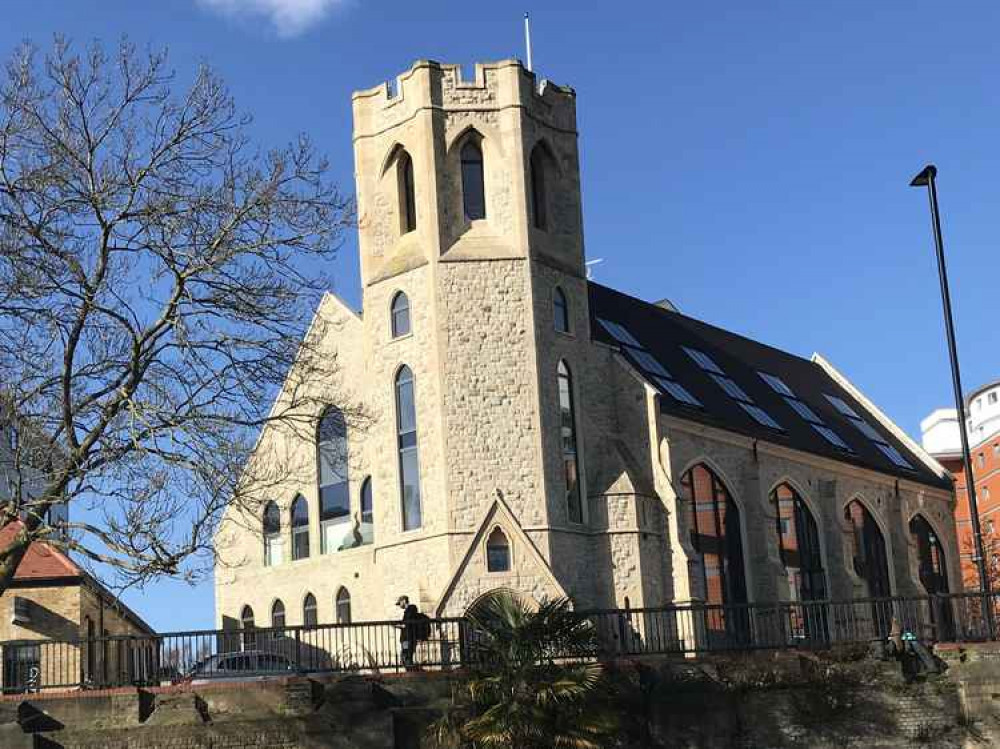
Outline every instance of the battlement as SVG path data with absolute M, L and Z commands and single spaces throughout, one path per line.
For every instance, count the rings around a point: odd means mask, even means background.
M 501 61 L 475 64 L 473 80 L 464 79 L 460 65 L 419 59 L 406 71 L 391 80 L 369 89 L 354 92 L 352 96 L 355 130 L 355 138 L 373 135 L 404 122 L 420 110 L 429 108 L 453 111 L 470 110 L 485 111 L 516 107 L 524 108 L 546 123 L 561 130 L 575 132 L 575 90 L 538 79 L 535 73 L 526 69 L 518 59 L 506 59 Z

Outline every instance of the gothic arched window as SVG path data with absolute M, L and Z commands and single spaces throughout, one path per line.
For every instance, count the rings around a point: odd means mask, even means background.
M 411 330 L 410 311 L 408 297 L 404 292 L 400 291 L 394 295 L 391 304 L 390 316 L 391 318 L 391 334 L 394 339 L 409 334 Z
M 478 144 L 471 137 L 463 144 L 460 153 L 464 214 L 466 219 L 470 221 L 484 219 L 486 215 L 483 154 Z
M 571 374 L 565 361 L 559 361 L 557 372 L 561 439 L 568 519 L 574 523 L 583 523 L 583 517 L 577 442 L 577 431 Z
M 853 500 L 845 508 L 845 519 L 850 525 L 852 548 L 852 565 L 857 576 L 863 580 L 867 589 L 866 593 L 867 597 L 886 597 L 891 595 L 891 590 L 886 547 L 882 533 L 875 519 L 864 505 L 859 500 Z
M 283 546 L 281 534 L 281 524 L 279 508 L 275 502 L 269 501 L 264 508 L 262 528 L 264 543 L 264 562 L 266 566 L 275 566 L 282 562 L 282 550 Z
M 395 393 L 401 501 L 402 507 L 402 525 L 404 531 L 418 528 L 422 525 L 422 520 L 417 433 L 414 378 L 411 370 L 405 365 L 398 371 L 395 381 Z
M 554 324 L 555 330 L 559 332 L 568 333 L 570 329 L 569 320 L 569 313 L 567 297 L 560 287 L 555 287 L 553 293 L 553 306 Z
M 487 567 L 487 572 L 506 572 L 511 570 L 511 558 L 510 545 L 508 540 L 501 528 L 498 527 L 493 530 L 488 538 L 486 547 Z
M 350 624 L 352 620 L 351 609 L 351 600 L 349 592 L 345 587 L 340 587 L 337 593 L 335 601 L 336 623 L 341 624 Z
M 400 229 L 402 235 L 416 230 L 417 221 L 415 197 L 415 185 L 412 159 L 404 149 L 400 149 L 397 158 L 397 175 L 399 199 Z
M 279 598 L 273 604 L 271 610 L 271 627 L 278 630 L 284 629 L 286 625 L 286 620 L 285 607 L 283 603 Z M 275 632 L 280 636 L 281 632 Z
M 255 647 L 256 637 L 254 633 L 255 628 L 254 611 L 249 605 L 245 605 L 241 611 L 240 620 L 241 628 L 243 632 L 243 645 L 244 649 L 251 649 Z
M 825 598 L 825 579 L 817 525 L 811 512 L 800 495 L 788 483 L 782 483 L 771 492 L 770 499 L 775 513 L 780 555 L 788 577 L 790 592 L 794 600 L 821 600 Z
M 303 608 L 303 624 L 306 626 L 316 626 L 318 623 L 317 602 L 315 597 L 312 593 L 308 593 L 304 599 Z
M 534 227 L 545 231 L 547 226 L 546 163 L 547 152 L 542 144 L 537 144 L 531 152 L 529 167 L 530 171 L 530 177 L 532 220 Z
M 711 604 L 738 604 L 747 602 L 747 596 L 739 512 L 726 487 L 710 468 L 699 463 L 686 472 L 681 479 L 683 505 L 692 546 L 700 558 L 700 565 L 705 602 Z
M 343 531 L 335 526 L 348 520 L 350 511 L 349 490 L 348 445 L 346 423 L 343 413 L 340 409 L 331 406 L 324 411 L 320 419 L 317 431 L 317 443 L 318 481 L 320 509 L 321 554 L 337 550 Z M 308 557 L 308 534 L 306 534 L 307 553 Z M 306 532 L 308 527 L 306 517 Z
M 297 560 L 308 558 L 310 554 L 308 505 L 304 497 L 300 495 L 292 502 L 292 559 Z
M 927 520 L 922 515 L 918 514 L 910 521 L 909 528 L 917 548 L 918 568 L 919 579 L 928 594 L 947 594 L 949 590 L 947 571 L 943 550 L 940 540 Z

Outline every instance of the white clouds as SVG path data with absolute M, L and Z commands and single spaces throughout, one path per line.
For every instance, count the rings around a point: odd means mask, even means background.
M 202 5 L 230 17 L 245 18 L 264 17 L 271 23 L 279 36 L 286 38 L 296 36 L 324 18 L 336 7 L 344 5 L 347 0 L 198 0 Z

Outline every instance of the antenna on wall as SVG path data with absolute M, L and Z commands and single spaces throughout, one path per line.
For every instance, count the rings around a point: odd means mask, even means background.
M 533 71 L 531 38 L 530 29 L 530 17 L 528 12 L 525 12 L 524 17 L 524 30 L 526 50 L 527 71 Z

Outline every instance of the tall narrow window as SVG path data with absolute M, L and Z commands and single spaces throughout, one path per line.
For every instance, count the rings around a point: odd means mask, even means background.
M 412 160 L 408 153 L 404 150 L 400 150 L 397 160 L 398 187 L 400 202 L 400 228 L 402 235 L 415 230 L 417 224 L 414 175 Z
M 536 228 L 544 230 L 547 228 L 547 205 L 545 164 L 546 154 L 543 146 L 539 144 L 534 147 L 530 159 L 531 203 L 533 224 Z
M 371 477 L 366 477 L 362 483 L 360 493 L 360 503 L 361 525 L 360 531 L 362 536 L 362 543 L 369 544 L 373 542 L 374 528 L 374 519 L 373 496 L 372 481 Z
M 317 604 L 315 596 L 309 592 L 304 599 L 303 608 L 303 624 L 306 626 L 316 626 L 318 623 Z
M 564 333 L 568 333 L 570 329 L 569 322 L 569 313 L 566 295 L 560 287 L 555 287 L 553 293 L 553 303 L 554 325 L 556 331 Z
M 394 339 L 409 334 L 411 330 L 410 315 L 410 309 L 407 296 L 404 292 L 400 291 L 393 298 L 391 304 L 391 332 Z
M 583 522 L 581 490 L 579 476 L 575 414 L 571 375 L 565 361 L 560 361 L 558 365 L 558 389 L 560 413 L 561 437 L 567 508 L 569 522 L 578 523 Z
M 351 609 L 351 599 L 347 588 L 341 587 L 336 594 L 335 606 L 336 616 L 336 623 L 341 624 L 350 624 L 352 620 Z
M 414 378 L 411 370 L 405 364 L 397 373 L 395 386 L 401 501 L 402 507 L 403 531 L 418 528 L 422 525 L 422 515 L 420 490 Z
M 486 218 L 483 156 L 479 145 L 470 139 L 463 145 L 460 153 L 464 211 L 466 219 L 472 221 Z
M 738 604 L 747 602 L 747 597 L 739 513 L 734 501 L 720 479 L 705 464 L 698 464 L 685 473 L 681 480 L 683 503 L 692 546 L 700 558 L 701 573 L 705 602 L 711 604 Z
M 345 419 L 341 409 L 330 407 L 324 411 L 319 423 L 317 434 L 317 453 L 320 508 L 320 531 L 321 553 L 328 553 L 339 548 L 347 531 L 345 522 L 349 520 L 350 505 L 347 432 Z M 307 553 L 308 557 L 308 534 L 306 534 Z
M 292 529 L 293 541 L 292 556 L 293 560 L 300 560 L 310 556 L 308 504 L 303 496 L 299 495 L 292 503 Z
M 263 517 L 264 557 L 265 566 L 274 566 L 280 564 L 283 560 L 282 556 L 283 542 L 281 535 L 281 525 L 279 508 L 275 502 L 269 501 L 265 506 Z
M 275 634 L 280 636 L 281 634 L 280 630 L 284 629 L 286 625 L 286 617 L 284 603 L 279 599 L 273 603 L 271 611 L 271 625 L 275 630 L 279 630 Z
M 503 531 L 498 527 L 493 530 L 488 538 L 486 550 L 487 560 L 487 572 L 506 572 L 511 570 L 511 558 L 509 541 Z
M 248 604 L 241 609 L 240 622 L 242 633 L 243 645 L 244 650 L 252 650 L 256 645 L 256 640 L 254 614 L 253 610 Z
M 819 534 L 815 520 L 801 496 L 788 484 L 782 483 L 771 492 L 770 499 L 775 512 L 780 554 L 788 578 L 791 600 L 821 600 L 825 598 L 825 579 L 819 542 Z

